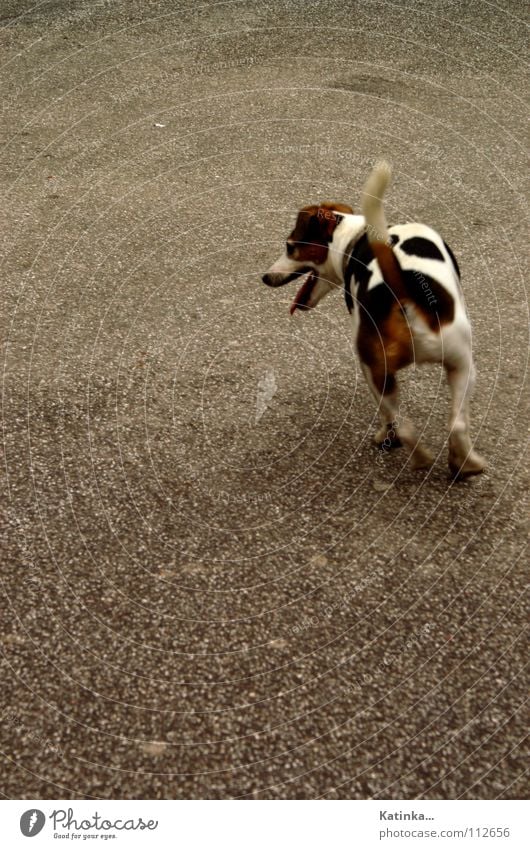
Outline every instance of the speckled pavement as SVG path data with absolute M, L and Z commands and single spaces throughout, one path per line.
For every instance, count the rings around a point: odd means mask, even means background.
M 16 798 L 517 798 L 525 795 L 525 547 L 527 540 L 528 330 L 525 135 L 524 4 L 517 2 L 242 2 L 2 2 L 0 14 L 2 63 L 1 181 L 3 493 L 1 519 L 1 794 Z M 472 325 L 478 375 L 471 429 L 489 470 L 471 482 L 451 484 L 445 439 L 448 394 L 439 368 L 425 367 L 403 379 L 403 408 L 421 427 L 437 458 L 430 472 L 411 472 L 401 450 L 381 457 L 372 442 L 377 416 L 355 360 L 347 313 L 341 295 L 330 297 L 312 314 L 288 317 L 293 291 L 266 289 L 259 277 L 277 256 L 297 208 L 329 198 L 357 204 L 369 165 L 380 155 L 393 161 L 395 176 L 386 207 L 390 221 L 423 220 L 440 230 L 459 258 Z

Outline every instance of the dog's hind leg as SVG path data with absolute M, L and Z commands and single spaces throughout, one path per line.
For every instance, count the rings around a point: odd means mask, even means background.
M 451 404 L 449 424 L 449 467 L 454 477 L 462 477 L 477 474 L 483 471 L 485 463 L 478 453 L 473 449 L 469 432 L 469 402 L 475 382 L 475 369 L 470 355 L 457 365 L 445 364 L 447 379 L 451 394 Z
M 378 404 L 382 425 L 381 429 L 377 433 L 375 439 L 380 446 L 394 447 L 393 442 L 404 445 L 410 456 L 413 468 L 423 468 L 428 467 L 432 464 L 433 458 L 431 453 L 420 441 L 415 428 L 411 421 L 402 416 L 399 403 L 398 388 L 395 375 L 386 373 L 383 377 L 375 370 L 364 364 L 362 366 L 368 385 Z M 387 442 L 389 431 L 394 434 L 389 445 Z

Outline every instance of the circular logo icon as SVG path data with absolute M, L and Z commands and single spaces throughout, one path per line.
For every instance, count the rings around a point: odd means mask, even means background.
M 20 828 L 23 835 L 28 837 L 32 837 L 40 833 L 45 823 L 46 818 L 43 812 L 37 809 L 30 809 L 23 813 L 20 819 Z

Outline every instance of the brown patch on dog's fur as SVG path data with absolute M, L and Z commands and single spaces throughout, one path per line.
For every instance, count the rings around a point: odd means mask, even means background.
M 438 332 L 443 324 L 452 322 L 454 315 L 454 301 L 451 295 L 435 280 L 431 278 L 427 281 L 422 273 L 403 272 L 390 245 L 378 240 L 370 239 L 370 245 L 379 265 L 384 279 L 402 304 L 408 300 L 413 302 L 433 332 Z M 428 303 L 417 289 L 427 287 L 434 305 L 430 310 Z M 411 275 L 415 287 L 411 287 Z M 421 286 L 423 280 L 425 287 Z
M 406 292 L 403 281 L 401 269 L 394 253 L 390 245 L 378 240 L 369 239 L 373 253 L 378 262 L 383 278 L 390 287 L 400 301 L 406 299 Z
M 329 243 L 332 239 L 335 228 L 340 222 L 342 214 L 353 214 L 353 209 L 346 204 L 325 202 L 319 205 L 313 205 L 305 207 L 299 212 L 295 226 L 287 240 L 296 245 L 292 258 L 298 262 L 310 262 L 320 265 L 326 261 Z
M 395 372 L 413 362 L 413 342 L 409 325 L 400 303 L 396 302 L 392 308 L 389 316 L 384 320 L 379 328 L 375 327 L 369 318 L 361 319 L 357 343 L 360 358 L 370 368 L 374 384 L 381 394 L 387 394 L 393 391 L 395 381 L 394 376 Z
M 414 297 L 414 302 L 433 332 L 439 332 L 443 325 L 451 323 L 454 318 L 455 306 L 453 297 L 448 291 L 435 280 L 430 277 L 429 281 L 425 281 L 426 286 L 432 299 L 433 306 L 429 308 L 429 302 L 425 305 L 425 300 L 418 297 Z M 418 274 L 416 279 L 421 283 L 422 279 L 425 280 L 424 275 Z

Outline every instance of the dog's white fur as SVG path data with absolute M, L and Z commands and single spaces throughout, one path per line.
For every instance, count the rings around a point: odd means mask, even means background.
M 363 191 L 362 202 L 363 215 L 339 214 L 326 258 L 320 265 L 302 260 L 296 261 L 285 253 L 272 265 L 263 279 L 270 285 L 282 285 L 297 269 L 310 267 L 319 275 L 306 306 L 312 308 L 333 289 L 345 287 L 345 256 L 366 232 L 370 245 L 389 245 L 393 234 L 399 239 L 389 251 L 393 253 L 401 270 L 417 275 L 418 281 L 434 281 L 448 292 L 454 303 L 452 321 L 442 323 L 433 329 L 413 300 L 401 297 L 401 308 L 406 318 L 412 339 L 413 363 L 438 362 L 445 366 L 451 397 L 449 424 L 449 465 L 455 477 L 476 474 L 484 468 L 484 460 L 473 450 L 469 429 L 469 403 L 475 380 L 471 341 L 471 330 L 457 271 L 443 239 L 435 230 L 421 223 L 410 223 L 388 227 L 382 202 L 383 195 L 390 181 L 390 167 L 385 163 L 378 163 L 370 174 Z M 387 392 L 377 390 L 369 367 L 363 362 L 363 369 L 369 386 L 379 406 L 382 426 L 375 440 L 382 443 L 389 429 L 396 421 L 399 407 L 397 391 Z M 398 437 L 408 450 L 415 467 L 429 466 L 433 458 L 419 440 L 412 423 L 401 418 L 396 425 Z M 444 260 L 415 255 L 401 249 L 400 244 L 411 238 L 424 238 L 435 245 Z M 372 272 L 366 292 L 388 285 L 388 274 L 384 280 L 378 260 L 374 258 L 366 267 Z M 351 281 L 353 301 L 352 320 L 355 339 L 359 344 L 360 306 L 357 298 L 358 286 L 353 277 Z M 425 285 L 421 284 L 427 298 Z

